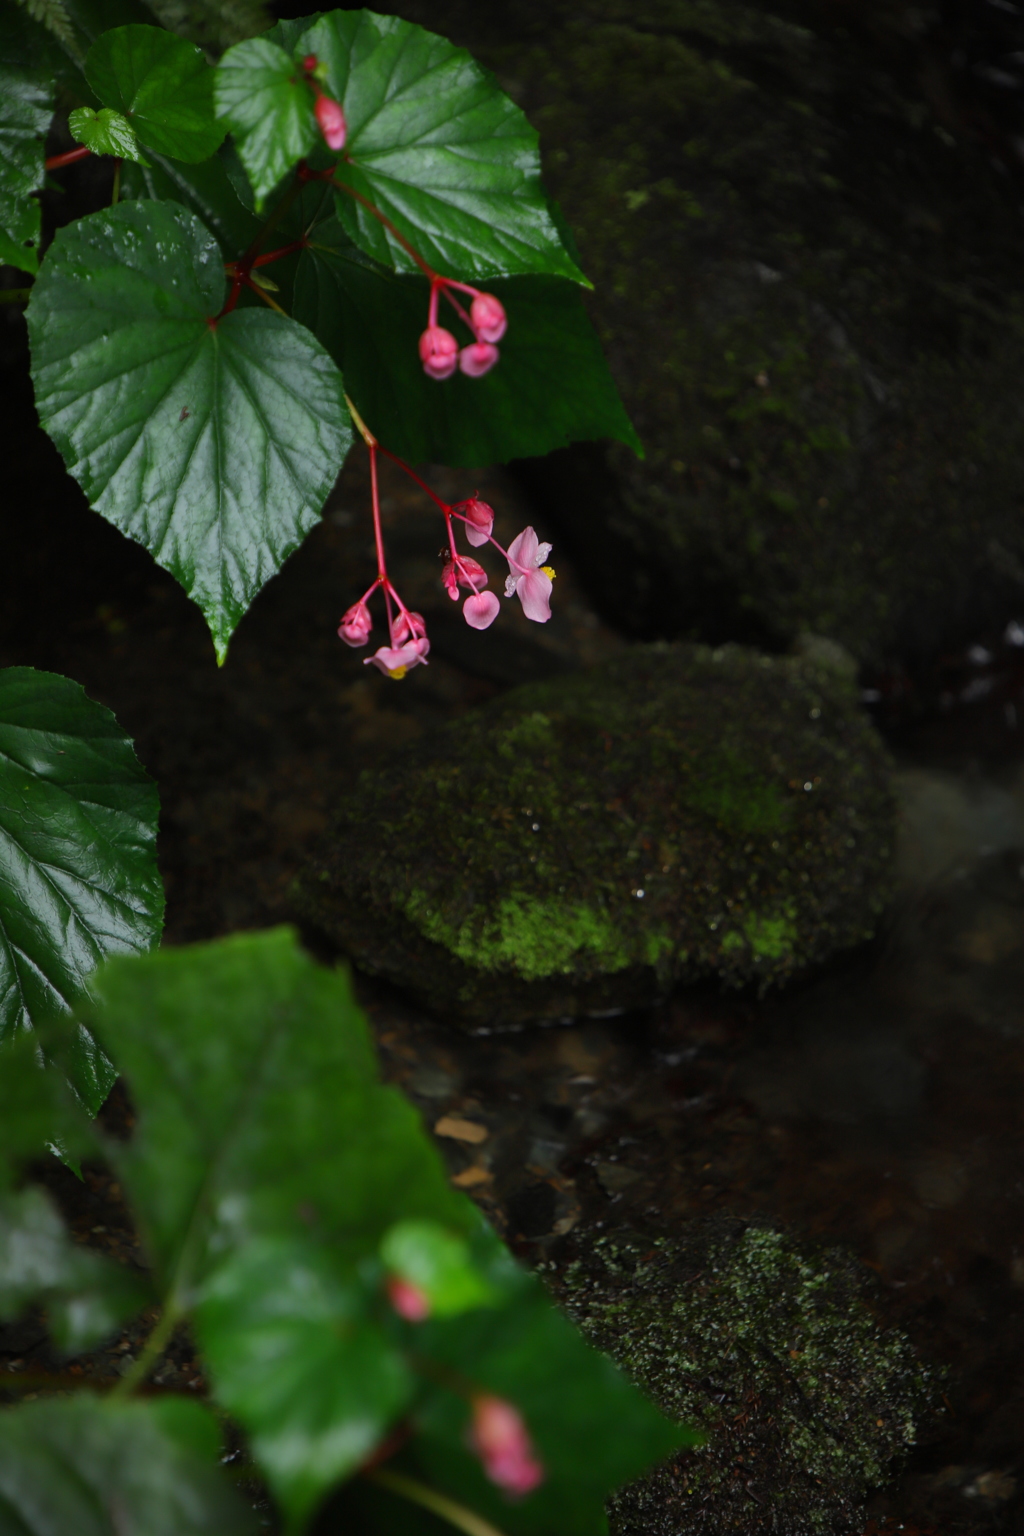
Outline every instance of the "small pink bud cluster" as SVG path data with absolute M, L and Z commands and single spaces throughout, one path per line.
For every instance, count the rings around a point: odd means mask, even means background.
M 470 1446 L 479 1457 L 487 1475 L 496 1485 L 512 1495 L 521 1497 L 536 1488 L 544 1479 L 544 1468 L 537 1458 L 525 1423 L 519 1411 L 510 1403 L 494 1394 L 480 1394 L 472 1400 L 472 1417 L 468 1435 Z
M 306 55 L 302 61 L 303 71 L 315 94 L 314 114 L 328 148 L 337 152 L 344 148 L 347 135 L 347 125 L 342 105 L 322 91 L 318 77 L 321 72 L 316 55 Z
M 429 1298 L 420 1287 L 396 1274 L 392 1274 L 386 1279 L 385 1288 L 390 1302 L 396 1313 L 405 1320 L 411 1322 L 425 1321 L 432 1311 Z
M 427 376 L 439 381 L 448 378 L 458 369 L 469 377 L 478 378 L 489 372 L 499 359 L 498 342 L 507 330 L 507 319 L 503 304 L 494 296 L 480 291 L 468 285 L 435 275 L 432 280 L 427 325 L 419 340 L 419 355 Z M 461 348 L 455 336 L 437 323 L 438 298 L 442 292 L 475 337 L 473 342 Z M 472 300 L 468 315 L 451 290 L 458 290 L 471 296 Z

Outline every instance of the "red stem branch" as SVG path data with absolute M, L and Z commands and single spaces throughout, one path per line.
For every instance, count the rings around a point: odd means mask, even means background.
M 92 152 L 88 146 L 81 146 L 76 149 L 62 154 L 47 158 L 44 163 L 45 171 L 51 171 L 75 163 L 89 156 Z
M 325 178 L 334 186 L 350 195 L 385 227 L 415 262 L 432 283 L 439 281 L 439 276 L 425 261 L 389 218 L 385 215 L 368 199 L 351 186 L 338 180 L 334 175 Z

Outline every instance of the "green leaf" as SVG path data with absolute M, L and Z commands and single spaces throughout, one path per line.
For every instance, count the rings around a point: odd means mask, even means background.
M 187 166 L 168 157 L 152 155 L 153 163 L 149 168 L 124 166 L 121 179 L 121 200 L 143 200 L 174 201 L 191 210 L 215 236 L 226 260 L 236 259 L 254 242 L 260 232 L 260 222 L 238 196 L 232 172 L 236 167 L 247 194 L 251 194 L 231 145 L 225 145 L 218 154 L 199 164 Z
M 381 1259 L 389 1271 L 412 1284 L 425 1294 L 433 1315 L 443 1317 L 456 1315 L 472 1308 L 494 1304 L 498 1298 L 497 1292 L 476 1266 L 465 1239 L 431 1222 L 414 1220 L 396 1223 L 385 1235 L 380 1248 Z
M 251 1239 L 283 1236 L 328 1243 L 345 1265 L 376 1251 L 385 1230 L 399 1219 L 425 1217 L 464 1231 L 472 1208 L 448 1186 L 442 1166 L 413 1109 L 395 1090 L 380 1085 L 368 1032 L 345 974 L 319 968 L 300 950 L 290 929 L 280 929 L 108 964 L 96 978 L 92 1020 L 124 1075 L 138 1116 L 132 1142 L 111 1148 L 163 1283 L 182 1289 L 182 1264 L 196 1284 L 230 1252 Z
M 108 710 L 88 699 L 80 686 L 62 677 L 24 667 L 0 670 L 0 1039 L 55 1015 L 69 1015 L 81 1002 L 90 973 L 105 956 L 146 950 L 158 940 L 162 924 L 163 892 L 155 857 L 158 811 L 157 789 L 136 759 L 131 742 Z M 112 1083 L 112 1072 L 89 1107 L 95 1112 Z
M 213 110 L 214 72 L 198 47 L 158 27 L 129 25 L 105 33 L 93 44 L 84 66 L 87 80 L 101 102 L 129 119 L 141 143 L 151 150 L 187 163 L 202 162 L 214 154 L 224 138 L 224 128 L 216 122 Z
M 97 112 L 88 107 L 78 107 L 69 114 L 68 124 L 71 135 L 76 141 L 85 145 L 95 154 L 116 156 L 143 164 L 149 163 L 139 148 L 137 136 L 132 126 L 122 114 L 109 108 L 104 108 Z
M 466 1448 L 468 1409 L 463 1397 L 440 1386 L 417 1412 L 418 1434 L 404 1459 L 409 1469 L 481 1512 L 511 1536 L 558 1531 L 563 1536 L 587 1536 L 605 1529 L 603 1507 L 608 1494 L 698 1436 L 669 1422 L 605 1357 L 585 1343 L 578 1331 L 554 1306 L 538 1280 L 512 1268 L 498 1240 L 489 1231 L 477 1239 L 502 1277 L 503 1307 L 421 1324 L 416 1335 L 418 1352 L 435 1363 L 434 1377 L 444 1379 L 437 1365 L 470 1376 L 476 1387 L 509 1400 L 521 1411 L 546 1476 L 540 1487 L 514 1505 L 488 1480 L 476 1458 Z
M 314 525 L 352 440 L 341 375 L 326 352 L 305 328 L 288 318 L 262 309 L 237 310 L 216 320 L 226 295 L 222 252 L 196 217 L 174 203 L 130 202 L 88 217 L 57 233 L 27 310 L 39 418 L 94 508 L 145 548 L 179 580 L 207 617 L 219 660 L 252 599 Z
M 148 1299 L 148 1291 L 140 1277 L 110 1259 L 75 1244 L 47 1194 L 31 1186 L 16 1193 L 0 1194 L 0 1319 L 12 1321 L 30 1304 L 43 1304 L 47 1309 L 50 1331 L 59 1348 L 69 1354 L 78 1354 L 113 1333 L 124 1319 L 140 1309 Z
M 470 467 L 543 454 L 574 441 L 611 437 L 640 451 L 639 441 L 621 402 L 576 285 L 554 278 L 512 278 L 489 283 L 489 289 L 505 306 L 509 320 L 497 365 L 481 380 L 458 374 L 440 383 L 424 375 L 416 344 L 427 319 L 428 283 L 422 278 L 395 275 L 354 249 L 336 220 L 327 220 L 312 231 L 312 244 L 299 258 L 294 281 L 293 316 L 310 327 L 342 368 L 350 396 L 374 433 L 390 450 L 413 462 L 437 462 Z M 452 312 L 444 321 L 468 341 L 472 339 Z
M 136 1401 L 121 1404 L 83 1393 L 74 1397 L 44 1400 L 0 1410 L 0 1533 L 4 1536 L 248 1536 L 257 1529 L 253 1516 L 230 1487 L 211 1458 L 197 1452 L 197 1444 L 218 1444 L 219 1437 L 207 1411 L 194 1403 L 182 1403 L 169 1413 L 163 1405 Z
M 0 1043 L 0 1192 L 9 1187 L 21 1162 L 40 1157 L 56 1141 L 66 1161 L 72 1165 L 84 1152 L 95 1148 L 95 1136 L 81 1107 L 74 1099 L 67 1082 L 60 1072 L 40 1060 L 39 1042 L 35 1034 L 21 1033 Z M 47 1046 L 52 1042 L 48 1031 Z
M 247 40 L 228 50 L 219 63 L 215 87 L 216 112 L 234 135 L 238 152 L 255 192 L 257 210 L 289 170 L 312 149 L 319 139 L 312 89 L 291 57 L 274 43 L 263 37 Z
M 342 180 L 378 207 L 428 264 L 444 275 L 474 281 L 502 275 L 543 274 L 587 282 L 561 243 L 541 183 L 537 135 L 523 114 L 467 52 L 434 34 L 391 15 L 335 10 L 316 21 L 296 44 L 296 57 L 313 53 L 325 68 L 327 91 L 344 105 L 348 129 L 345 160 L 338 171 Z M 416 264 L 386 227 L 350 197 L 340 195 L 337 210 L 349 234 L 368 254 L 399 271 L 414 272 Z
M 354 1274 L 342 1281 L 328 1255 L 306 1241 L 271 1240 L 250 1244 L 222 1264 L 205 1284 L 197 1307 L 197 1327 L 217 1400 L 243 1425 L 258 1463 L 295 1528 L 301 1526 L 326 1489 L 349 1474 L 369 1456 L 412 1399 L 416 1382 L 398 1347 L 371 1315 L 373 1296 Z
M 0 261 L 32 274 L 38 270 L 38 248 L 41 226 L 40 206 L 32 194 L 42 187 L 44 176 L 44 141 L 54 110 L 54 81 L 40 50 L 33 48 L 28 25 L 19 13 L 8 7 L 0 35 Z

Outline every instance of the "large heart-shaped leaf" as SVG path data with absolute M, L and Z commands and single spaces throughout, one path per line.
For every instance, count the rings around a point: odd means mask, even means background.
M 155 859 L 158 812 L 157 790 L 135 757 L 131 742 L 108 710 L 88 699 L 79 685 L 62 677 L 26 668 L 0 670 L 0 1038 L 56 1014 L 69 1015 L 81 1001 L 87 980 L 99 961 L 112 954 L 145 951 L 159 939 L 164 894 Z M 114 1081 L 110 1068 L 93 1062 L 98 1074 L 91 1083 L 71 1073 L 94 1113 Z
M 137 24 L 119 27 L 101 35 L 91 48 L 84 67 L 88 82 L 105 107 L 115 109 L 130 121 L 142 145 L 186 163 L 202 162 L 214 154 L 224 137 L 224 128 L 215 118 L 213 108 L 214 72 L 198 47 L 161 28 Z
M 254 597 L 313 526 L 352 440 L 341 376 L 325 350 L 306 329 L 283 315 L 250 308 L 219 316 L 225 293 L 223 259 L 216 241 L 195 216 L 174 203 L 138 201 L 92 215 L 58 232 L 27 310 L 39 417 L 95 509 L 143 545 L 179 580 L 206 615 L 220 661 L 233 631 Z
M 247 1429 L 254 1454 L 295 1527 L 299 1527 L 327 1487 L 349 1474 L 368 1458 L 413 1398 L 417 1383 L 401 1349 L 371 1313 L 376 1298 L 355 1271 L 342 1280 L 330 1255 L 306 1241 L 287 1239 L 251 1243 L 221 1265 L 204 1286 L 197 1309 L 198 1332 L 219 1402 Z
M 15 8 L 8 7 L 0 31 L 0 261 L 30 273 L 37 272 L 41 219 L 39 202 L 31 195 L 42 187 L 44 175 L 44 139 L 53 114 L 54 85 L 51 71 L 32 44 L 28 24 Z
M 219 1436 L 214 1418 L 196 1403 L 181 1401 L 117 1403 L 82 1394 L 0 1409 L 0 1531 L 5 1536 L 249 1536 L 257 1527 L 253 1517 L 217 1468 Z
M 493 281 L 488 289 L 501 299 L 510 320 L 497 365 L 481 380 L 458 373 L 442 383 L 425 377 L 417 350 L 418 337 L 426 322 L 429 286 L 424 278 L 394 274 L 356 249 L 333 218 L 317 226 L 299 260 L 294 280 L 293 315 L 312 329 L 344 371 L 346 386 L 361 415 L 388 448 L 411 461 L 473 466 L 544 454 L 576 440 L 615 438 L 639 451 L 640 444 L 619 397 L 577 287 L 561 278 L 523 277 Z M 453 313 L 444 321 L 461 330 Z
M 255 192 L 257 209 L 289 170 L 315 145 L 318 135 L 312 91 L 292 57 L 270 39 L 263 37 L 244 41 L 226 52 L 218 67 L 215 94 L 217 113 L 234 135 L 239 154 Z

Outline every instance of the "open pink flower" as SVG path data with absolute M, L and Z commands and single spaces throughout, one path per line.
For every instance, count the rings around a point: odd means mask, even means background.
M 410 639 L 399 646 L 383 646 L 371 657 L 365 659 L 364 665 L 374 664 L 383 673 L 395 680 L 401 680 L 410 669 L 420 664 L 426 664 L 426 656 L 430 648 L 429 641 L 425 636 Z
M 550 601 L 554 571 L 544 564 L 551 550 L 551 543 L 540 543 L 532 526 L 528 526 L 509 546 L 508 555 L 510 574 L 506 580 L 505 597 L 519 596 L 526 617 L 536 622 L 547 622 L 551 615 Z
M 467 539 L 471 546 L 479 547 L 487 542 L 492 532 L 494 523 L 494 513 L 492 508 L 476 496 L 458 504 L 452 508 L 453 512 L 461 514 L 466 520 L 464 524 Z
M 372 619 L 365 602 L 359 601 L 351 606 L 342 617 L 338 631 L 339 637 L 350 647 L 357 648 L 366 644 L 372 629 Z
M 459 347 L 456 338 L 445 328 L 435 325 L 429 325 L 420 336 L 418 345 L 419 353 L 424 369 L 428 376 L 436 380 L 442 380 L 451 376 L 459 365 Z
M 487 1476 L 496 1484 L 511 1494 L 521 1496 L 531 1491 L 544 1480 L 544 1468 L 537 1459 L 522 1415 L 512 1404 L 494 1395 L 482 1394 L 473 1399 L 469 1441 L 472 1448 L 480 1458 Z
M 487 373 L 499 361 L 499 352 L 497 347 L 485 341 L 478 341 L 463 348 L 458 357 L 458 365 L 462 372 L 470 377 L 477 378 Z
M 431 1310 L 430 1300 L 423 1290 L 411 1282 L 393 1273 L 386 1280 L 385 1287 L 392 1306 L 398 1315 L 407 1321 L 414 1322 L 424 1321 L 430 1314 Z
M 498 615 L 500 606 L 498 598 L 493 592 L 480 591 L 467 598 L 463 606 L 463 613 L 467 623 L 477 630 L 487 629 Z
M 347 133 L 346 119 L 341 105 L 329 97 L 321 93 L 317 97 L 314 110 L 316 118 L 327 145 L 331 150 L 339 151 L 344 147 Z
M 507 329 L 507 317 L 503 306 L 497 298 L 488 293 L 478 293 L 473 299 L 470 309 L 471 319 L 478 341 L 489 343 L 498 343 Z

